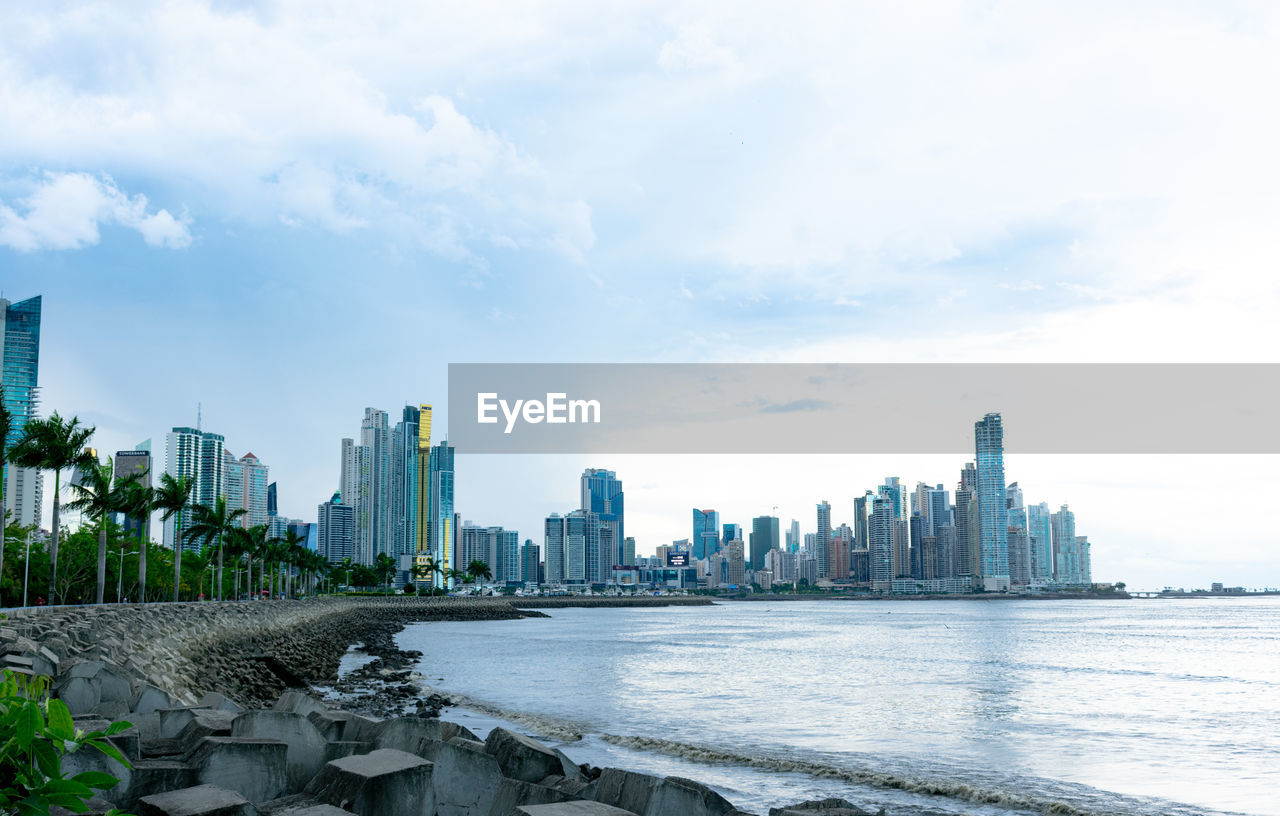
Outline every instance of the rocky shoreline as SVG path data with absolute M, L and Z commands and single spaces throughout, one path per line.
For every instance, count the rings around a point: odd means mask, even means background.
M 448 699 L 421 695 L 412 666 L 421 654 L 398 649 L 393 636 L 409 622 L 438 620 L 501 620 L 542 615 L 535 607 L 706 604 L 708 599 L 494 599 L 410 598 L 324 598 L 310 601 L 63 608 L 19 611 L 0 625 L 0 653 L 8 670 L 53 678 L 53 693 L 70 707 L 79 729 L 94 730 L 121 718 L 134 726 L 112 739 L 130 761 L 127 767 L 91 750 L 66 755 L 64 772 L 102 771 L 121 781 L 92 801 L 89 813 L 105 814 L 114 807 L 143 816 L 640 816 L 747 816 L 710 788 L 692 780 L 578 765 L 561 752 L 517 732 L 495 727 L 484 740 L 461 726 L 438 718 Z M 770 816 L 865 816 L 863 811 L 839 799 L 771 809 Z M 371 661 L 339 678 L 339 664 L 354 643 Z M 327 687 L 343 696 L 341 708 L 323 703 L 315 688 Z

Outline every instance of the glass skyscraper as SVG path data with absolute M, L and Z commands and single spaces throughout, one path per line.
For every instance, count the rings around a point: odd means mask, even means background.
M 8 438 L 1 440 L 6 446 L 14 444 L 21 436 L 27 422 L 38 415 L 38 367 L 42 298 L 37 296 L 17 303 L 0 298 L 0 383 L 3 387 L 3 405 L 14 417 Z M 4 492 L 3 509 L 12 513 L 12 520 L 18 524 L 39 526 L 42 512 L 43 475 L 39 469 L 19 468 L 7 463 L 0 476 L 3 480 Z
M 701 510 L 695 508 L 692 512 L 693 525 L 691 542 L 695 559 L 704 559 L 719 551 L 720 545 L 719 512 L 711 509 Z
M 601 527 L 609 527 L 611 532 L 607 537 L 608 545 L 605 551 L 598 551 L 594 562 L 588 564 L 588 577 L 603 581 L 611 580 L 613 567 L 622 563 L 622 544 L 625 538 L 624 521 L 624 496 L 622 483 L 613 471 L 590 468 L 584 471 L 581 478 L 581 509 L 588 511 L 596 516 Z M 592 538 L 598 547 L 601 540 L 598 531 Z
M 983 589 L 990 591 L 1002 591 L 1009 589 L 1008 515 L 1003 457 L 1003 432 L 1001 416 L 997 413 L 988 413 L 975 425 L 976 493 L 980 577 Z

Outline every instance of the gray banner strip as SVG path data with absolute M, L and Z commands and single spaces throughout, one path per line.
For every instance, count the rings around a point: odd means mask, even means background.
M 1013 453 L 1280 453 L 1280 425 L 1276 419 L 1280 385 L 1279 364 L 449 364 L 449 438 L 461 453 L 973 453 L 975 422 L 991 411 L 1002 414 L 1006 451 Z

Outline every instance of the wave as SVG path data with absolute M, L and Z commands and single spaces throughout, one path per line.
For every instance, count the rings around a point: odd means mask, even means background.
M 1048 783 L 1061 786 L 1074 802 L 1065 801 L 1062 796 L 1015 793 L 1004 786 L 1014 782 L 998 783 L 987 786 L 939 778 L 922 778 L 792 757 L 742 753 L 732 750 L 650 737 L 602 734 L 601 739 L 614 745 L 635 750 L 661 754 L 704 764 L 731 764 L 777 773 L 795 773 L 867 787 L 900 791 L 911 794 L 942 797 L 975 805 L 988 805 L 1010 810 L 1037 813 L 1048 816 L 1112 816 L 1118 812 L 1188 816 L 1214 812 L 1191 806 L 1141 797 L 1124 796 L 1070 783 Z
M 417 684 L 423 691 L 424 696 L 434 692 L 450 699 L 453 705 L 463 707 L 490 717 L 521 725 L 538 735 L 564 742 L 576 742 L 581 740 L 586 730 L 582 725 L 563 718 L 546 717 L 508 709 L 450 690 L 435 688 L 419 680 Z

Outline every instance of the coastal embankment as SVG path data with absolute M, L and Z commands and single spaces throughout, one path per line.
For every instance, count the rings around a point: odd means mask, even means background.
M 705 598 L 566 599 L 410 598 L 400 596 L 323 598 L 314 600 L 55 608 L 15 611 L 0 624 L 0 652 L 9 671 L 51 678 L 53 694 L 65 702 L 82 730 L 102 729 L 110 721 L 127 720 L 133 727 L 111 739 L 129 761 L 125 766 L 95 751 L 81 751 L 64 757 L 64 772 L 100 771 L 120 781 L 90 802 L 90 814 L 118 808 L 145 816 L 400 816 L 732 816 L 742 813 L 712 789 L 693 780 L 579 765 L 557 750 L 508 729 L 494 728 L 484 740 L 462 726 L 437 719 L 441 703 L 420 701 L 409 665 L 420 654 L 398 650 L 392 636 L 409 622 L 503 620 L 543 615 L 532 607 L 708 604 Z M 338 666 L 350 646 L 357 643 L 374 661 L 361 668 L 363 680 L 375 686 L 363 702 L 378 710 L 360 713 L 361 699 L 339 708 L 321 702 L 315 688 L 339 683 Z M 770 816 L 857 816 L 864 812 L 841 800 L 822 800 L 773 809 Z

